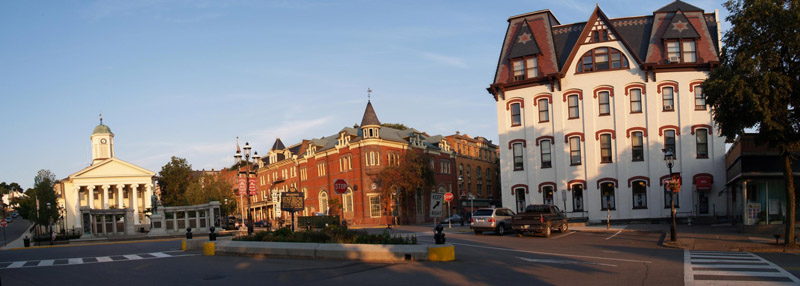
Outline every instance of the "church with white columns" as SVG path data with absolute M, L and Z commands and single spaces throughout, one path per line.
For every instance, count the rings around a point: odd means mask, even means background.
M 60 181 L 56 188 L 58 195 L 58 203 L 60 208 L 66 211 L 64 223 L 67 229 L 72 229 L 86 236 L 103 236 L 131 234 L 142 229 L 149 229 L 150 221 L 145 215 L 145 210 L 151 207 L 151 199 L 154 189 L 154 172 L 119 159 L 114 156 L 114 135 L 108 126 L 103 124 L 101 119 L 100 124 L 95 127 L 90 137 L 92 154 L 91 165 L 79 171 Z

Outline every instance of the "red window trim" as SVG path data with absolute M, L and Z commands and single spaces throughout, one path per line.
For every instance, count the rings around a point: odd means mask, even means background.
M 635 89 L 637 88 L 641 90 L 642 95 L 646 95 L 646 87 L 644 84 L 640 83 L 633 83 L 626 86 L 625 87 L 625 96 L 629 96 L 628 95 L 631 89 Z
M 543 98 L 545 98 L 548 100 L 548 104 L 552 103 L 552 95 L 548 93 L 544 93 L 538 95 L 533 98 L 533 102 L 534 106 L 537 106 L 539 100 Z
M 710 178 L 712 185 L 713 183 L 713 175 L 708 173 L 699 173 L 695 175 L 694 175 L 692 180 L 693 184 L 697 184 L 696 183 L 697 178 L 702 177 L 706 177 Z
M 599 92 L 604 91 L 608 91 L 609 93 L 609 97 L 613 97 L 614 95 L 614 88 L 611 86 L 602 86 L 594 89 L 594 98 L 596 99 L 598 96 Z
M 565 143 L 569 143 L 569 138 L 571 137 L 578 136 L 580 137 L 580 141 L 583 142 L 585 141 L 584 134 L 581 132 L 572 132 L 565 135 Z
M 516 139 L 509 141 L 508 146 L 509 150 L 511 150 L 514 143 L 522 143 L 523 148 L 527 148 L 526 145 L 526 140 L 522 139 Z
M 528 186 L 525 184 L 516 184 L 511 187 L 511 194 L 514 195 L 515 195 L 515 191 L 514 190 L 518 188 L 524 188 L 525 190 L 525 194 L 527 194 L 529 193 Z
M 647 137 L 647 129 L 643 127 L 631 127 L 626 130 L 627 136 L 625 137 L 630 138 L 633 131 L 639 131 L 643 132 L 643 137 Z
M 547 140 L 547 139 L 551 140 L 551 145 L 554 141 L 554 137 L 552 136 L 540 136 L 535 139 L 536 144 L 534 145 L 539 146 L 541 141 L 543 140 Z
M 680 130 L 678 126 L 674 125 L 665 125 L 659 128 L 659 136 L 663 136 L 663 131 L 666 129 L 674 129 L 676 132 L 676 136 L 679 136 L 680 134 Z
M 596 131 L 595 135 L 596 139 L 596 141 L 598 141 L 601 134 L 610 133 L 612 138 L 612 139 L 616 139 L 615 131 L 611 129 L 602 129 L 597 131 Z
M 691 134 L 694 135 L 697 128 L 698 129 L 706 129 L 710 132 L 712 130 L 712 126 L 707 124 L 697 124 L 691 126 Z
M 571 180 L 567 182 L 567 190 L 571 191 L 572 189 L 572 185 L 575 184 L 580 184 L 582 185 L 584 190 L 586 189 L 586 182 L 585 180 L 575 179 L 576 180 Z
M 544 186 L 548 186 L 549 185 L 553 187 L 554 191 L 557 191 L 557 184 L 554 182 L 543 182 L 539 184 L 538 189 L 539 193 L 542 193 L 542 190 Z
M 675 82 L 663 82 L 665 83 L 658 84 L 657 87 L 657 92 L 658 94 L 662 94 L 662 91 L 663 87 L 673 87 L 673 91 L 674 93 L 678 93 L 678 84 Z
M 510 110 L 510 106 L 511 104 L 519 102 L 520 104 L 520 111 L 522 114 L 522 109 L 524 109 L 524 100 L 520 98 L 515 98 L 507 101 L 507 111 Z
M 693 93 L 694 91 L 694 87 L 702 84 L 703 82 L 704 84 L 704 80 L 694 80 L 689 83 L 689 91 Z
M 649 177 L 641 176 L 633 176 L 635 177 L 630 177 L 628 180 L 628 185 L 629 189 L 632 185 L 632 182 L 641 180 L 645 181 L 647 186 L 649 187 L 650 186 L 650 182 Z
M 579 100 L 583 101 L 582 100 L 582 90 L 567 90 L 569 91 L 565 91 L 562 95 L 563 100 L 561 101 L 566 102 L 569 95 L 578 95 Z
M 614 178 L 609 177 L 605 177 L 597 180 L 597 188 L 599 191 L 601 183 L 606 182 L 613 182 L 615 190 L 617 187 L 618 189 L 618 180 Z

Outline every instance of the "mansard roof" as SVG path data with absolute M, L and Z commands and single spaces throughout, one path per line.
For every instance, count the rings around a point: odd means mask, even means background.
M 655 11 L 654 13 L 663 13 L 674 12 L 680 10 L 686 12 L 703 12 L 703 9 L 697 7 L 682 1 L 678 0 L 675 1 Z
M 523 21 L 522 28 L 518 30 L 517 35 L 513 39 L 514 43 L 512 44 L 511 49 L 510 58 L 516 58 L 534 55 L 541 53 L 537 44 L 534 36 L 527 22 L 528 21 Z
M 280 139 L 281 138 L 276 138 L 276 140 L 273 145 L 271 149 L 269 149 L 273 151 L 282 150 L 286 148 L 283 143 Z
M 669 25 L 666 30 L 662 36 L 662 38 L 667 39 L 678 39 L 695 38 L 699 38 L 700 36 L 682 11 L 678 10 L 672 18 Z

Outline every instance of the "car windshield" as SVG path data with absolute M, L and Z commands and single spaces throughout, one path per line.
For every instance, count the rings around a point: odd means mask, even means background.
M 481 209 L 476 211 L 475 210 L 474 216 L 491 216 L 493 212 L 493 210 L 489 209 Z

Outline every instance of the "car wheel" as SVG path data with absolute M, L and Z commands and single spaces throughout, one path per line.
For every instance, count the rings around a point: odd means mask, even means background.
M 482 234 L 482 231 L 476 230 L 474 230 L 474 232 L 477 236 L 478 235 Z
M 547 238 L 549 238 L 551 233 L 551 228 L 549 224 L 546 226 L 545 227 L 543 231 L 543 236 Z
M 568 224 L 565 220 L 561 225 L 559 229 L 559 232 L 564 233 L 568 231 Z
M 503 236 L 505 233 L 505 228 L 504 224 L 499 224 L 496 229 L 495 231 L 498 236 Z

